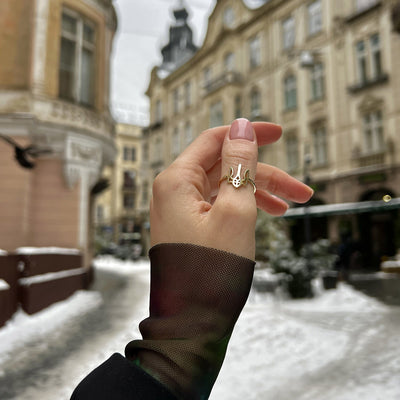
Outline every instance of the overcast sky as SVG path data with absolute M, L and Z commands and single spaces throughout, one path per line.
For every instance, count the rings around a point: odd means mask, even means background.
M 148 87 L 151 70 L 155 65 L 159 65 L 162 59 L 160 50 L 168 41 L 168 32 L 170 24 L 174 21 L 172 10 L 179 4 L 179 0 L 113 0 L 118 16 L 118 30 L 114 41 L 112 67 L 112 75 L 111 98 L 113 110 L 117 110 L 115 117 L 122 122 L 128 122 L 146 126 L 148 120 L 148 100 L 144 93 Z M 189 24 L 193 29 L 195 45 L 201 46 L 206 31 L 208 17 L 214 8 L 215 0 L 183 0 L 189 13 Z

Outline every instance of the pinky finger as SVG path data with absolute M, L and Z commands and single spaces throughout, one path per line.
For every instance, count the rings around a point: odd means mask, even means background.
M 273 216 L 281 216 L 288 210 L 289 206 L 285 201 L 275 196 L 270 194 L 266 191 L 262 190 L 257 190 L 256 195 L 256 199 L 257 207 L 262 210 Z

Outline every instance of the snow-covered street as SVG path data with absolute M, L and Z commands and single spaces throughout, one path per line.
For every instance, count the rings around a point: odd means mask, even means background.
M 234 332 L 225 362 L 211 396 L 212 400 L 230 399 L 325 400 L 396 400 L 400 398 L 400 307 L 388 306 L 368 297 L 343 283 L 337 290 L 325 292 L 321 290 L 313 300 L 290 301 L 264 293 L 252 292 Z M 133 263 L 117 261 L 108 257 L 97 260 L 97 279 L 94 291 L 78 293 L 68 300 L 30 317 L 19 312 L 5 328 L 0 329 L 0 400 L 41 400 L 68 399 L 77 383 L 91 370 L 114 352 L 123 353 L 125 344 L 138 336 L 137 323 L 147 315 L 149 281 L 148 262 Z

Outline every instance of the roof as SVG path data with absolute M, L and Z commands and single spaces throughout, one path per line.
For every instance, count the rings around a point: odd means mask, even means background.
M 289 209 L 283 217 L 287 219 L 302 218 L 306 215 L 314 217 L 318 217 L 336 215 L 358 214 L 363 213 L 378 212 L 382 212 L 394 210 L 400 208 L 400 197 L 396 198 L 393 198 L 388 201 L 383 200 L 373 201 L 354 202 L 309 206 L 298 207 Z

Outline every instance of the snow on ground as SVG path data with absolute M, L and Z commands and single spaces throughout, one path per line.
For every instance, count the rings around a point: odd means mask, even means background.
M 17 254 L 25 255 L 42 254 L 54 254 L 73 255 L 77 255 L 81 254 L 81 253 L 79 249 L 70 248 L 50 247 L 20 247 L 15 250 L 16 255 Z
M 0 279 L 0 291 L 3 290 L 8 290 L 10 287 L 8 283 L 2 279 Z
M 341 283 L 336 290 L 323 291 L 317 282 L 317 295 L 314 299 L 302 300 L 283 300 L 271 295 L 251 293 L 249 300 L 240 317 L 233 333 L 224 364 L 210 398 L 214 400 L 225 398 L 228 392 L 230 400 L 288 399 L 327 400 L 394 400 L 400 398 L 400 382 L 397 375 L 389 371 L 400 371 L 399 361 L 393 360 L 386 354 L 382 354 L 382 361 L 378 350 L 374 360 L 377 364 L 387 362 L 387 368 L 377 368 L 366 366 L 367 375 L 358 382 L 341 373 L 347 361 L 346 357 L 350 352 L 364 354 L 365 349 L 380 333 L 379 328 L 373 324 L 389 311 L 389 307 L 355 290 L 350 286 Z M 355 369 L 359 366 L 355 361 Z
M 399 371 L 400 343 L 394 342 L 392 355 L 384 342 L 381 349 L 376 347 L 376 365 L 372 368 L 362 352 L 384 328 L 379 326 L 379 322 L 388 311 L 388 307 L 344 284 L 340 284 L 336 290 L 324 291 L 317 285 L 317 295 L 314 299 L 297 301 L 284 299 L 268 294 L 252 293 L 235 328 L 228 350 L 226 359 L 210 399 L 251 400 L 267 399 L 330 400 L 394 400 L 400 398 L 400 386 L 397 375 L 392 371 Z M 117 260 L 110 256 L 103 256 L 95 260 L 95 269 L 126 276 L 134 275 L 143 289 L 134 312 L 129 321 L 119 327 L 106 342 L 88 344 L 92 347 L 85 351 L 78 363 L 76 359 L 66 359 L 59 374 L 73 374 L 66 379 L 67 386 L 54 388 L 53 397 L 41 397 L 47 399 L 68 397 L 72 391 L 71 382 L 76 382 L 116 351 L 122 352 L 125 344 L 139 335 L 137 325 L 147 312 L 149 271 L 149 261 L 130 262 Z M 0 330 L 0 366 L 8 352 L 34 335 L 45 335 L 47 330 L 54 329 L 85 310 L 96 306 L 101 299 L 94 293 L 79 292 L 71 298 L 33 316 L 27 316 L 20 311 L 7 326 Z M 365 378 L 344 380 L 341 371 L 347 368 L 351 371 L 359 367 L 367 370 Z M 349 352 L 360 353 L 351 365 L 343 364 Z M 327 385 L 326 393 L 320 388 Z
M 0 376 L 2 372 L 1 364 L 7 360 L 16 350 L 24 348 L 29 341 L 47 337 L 46 336 L 60 328 L 74 318 L 98 306 L 102 300 L 100 295 L 96 292 L 78 291 L 68 299 L 57 303 L 33 315 L 29 315 L 19 309 L 0 331 Z
M 98 270 L 116 273 L 122 275 L 128 276 L 136 273 L 140 271 L 149 271 L 149 261 L 145 259 L 141 259 L 137 261 L 123 260 L 117 259 L 110 255 L 98 256 L 93 262 L 94 266 Z

